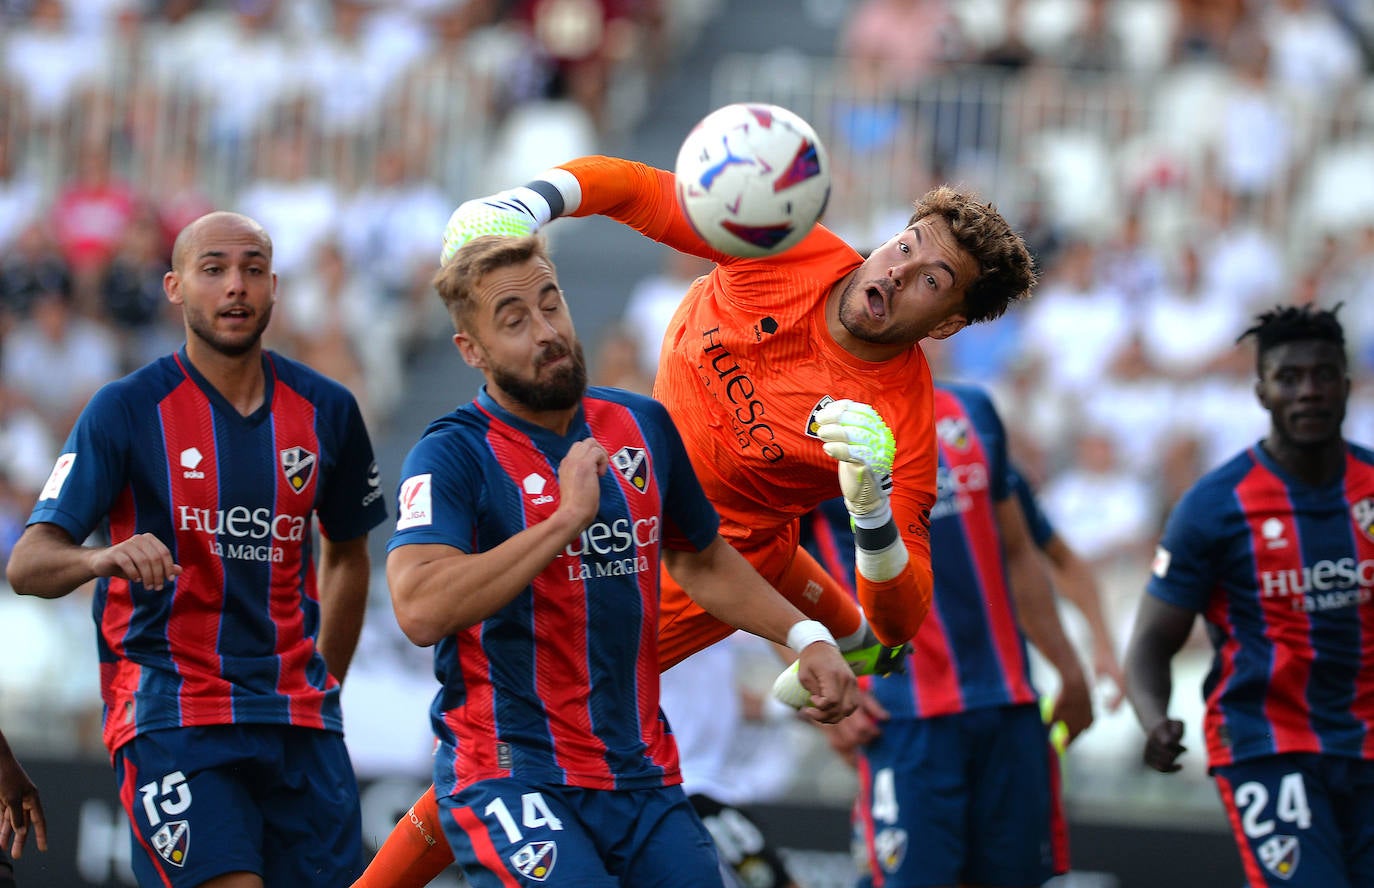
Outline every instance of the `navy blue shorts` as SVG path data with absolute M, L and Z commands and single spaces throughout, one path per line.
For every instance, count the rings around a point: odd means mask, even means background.
M 457 861 L 474 888 L 500 888 L 530 884 L 584 888 L 619 888 L 624 885 L 648 888 L 704 888 L 722 885 L 717 855 L 707 831 L 680 786 L 630 790 L 595 790 L 548 784 L 530 784 L 511 778 L 481 781 L 449 797 L 439 797 L 440 820 Z
M 1035 703 L 1021 706 L 985 708 L 952 715 L 884 723 L 880 737 L 861 751 L 859 758 L 860 796 L 857 808 L 872 884 L 881 888 L 917 888 L 963 884 L 990 886 L 1034 886 L 1068 870 L 1067 830 L 1060 794 L 1058 761 Z
M 1283 754 L 1215 768 L 1214 777 L 1234 835 L 1250 887 L 1283 886 L 1287 888 L 1357 888 L 1374 885 L 1374 761 L 1315 754 Z
M 119 795 L 133 830 L 133 868 L 141 885 L 192 886 L 230 872 L 245 871 L 260 874 L 265 884 L 334 887 L 350 885 L 363 871 L 360 809 L 355 776 L 341 735 L 316 729 L 274 725 L 224 725 L 156 730 L 138 736 L 115 752 L 115 768 Z

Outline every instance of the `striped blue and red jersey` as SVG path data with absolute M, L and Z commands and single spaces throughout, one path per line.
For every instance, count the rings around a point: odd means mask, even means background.
M 1206 701 L 1204 725 L 1210 767 L 1276 754 L 1302 752 L 1374 759 L 1374 487 L 1374 451 L 1347 443 L 1344 471 L 1338 480 L 1324 487 L 1313 487 L 1289 475 L 1257 444 L 1201 478 L 1181 499 L 1171 514 L 1155 557 L 1148 592 L 1169 603 L 1203 614 L 1216 655 L 1203 689 Z
M 599 789 L 632 789 L 681 783 L 677 751 L 659 707 L 658 613 L 660 548 L 701 551 L 717 537 L 719 521 L 695 477 L 681 441 L 663 406 L 650 398 L 617 390 L 591 387 L 565 436 L 527 422 L 502 409 L 483 388 L 476 400 L 433 422 L 405 460 L 399 497 L 399 519 L 388 549 L 411 544 L 442 544 L 472 554 L 490 550 L 552 515 L 560 502 L 557 469 L 573 443 L 591 436 L 610 454 L 610 467 L 601 479 L 600 509 L 593 522 L 511 601 L 483 621 L 439 641 L 435 651 L 435 671 L 442 685 L 430 710 L 439 745 L 435 763 L 436 790 L 443 796 L 482 780 L 516 776 L 524 780 Z
M 303 365 L 270 352 L 264 353 L 265 397 L 262 407 L 244 417 L 194 369 L 183 348 L 99 389 L 83 410 L 28 521 L 55 524 L 80 543 L 106 524 L 111 545 L 147 532 L 164 541 L 183 573 L 157 591 L 118 577 L 98 580 L 93 603 L 101 668 L 105 744 L 111 753 L 138 734 L 164 728 L 235 723 L 289 724 L 342 732 L 339 687 L 316 648 L 320 619 L 312 541 L 314 517 L 330 540 L 355 540 L 385 519 L 385 506 L 370 441 L 355 399 L 344 387 Z
M 937 500 L 931 513 L 930 534 L 934 583 L 933 609 L 913 640 L 914 650 L 907 673 L 869 682 L 868 689 L 895 718 L 924 718 L 989 707 L 1036 701 L 1025 640 L 1016 621 L 995 505 L 1012 495 L 1015 476 L 1007 457 L 1005 430 L 988 394 L 977 387 L 941 382 L 935 385 L 935 427 L 938 445 Z M 837 576 L 852 577 L 852 538 L 848 531 L 848 517 L 842 505 L 825 511 L 833 538 L 817 548 L 821 562 Z

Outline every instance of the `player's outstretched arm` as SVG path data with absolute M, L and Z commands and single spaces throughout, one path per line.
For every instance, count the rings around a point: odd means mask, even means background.
M 775 642 L 784 643 L 798 653 L 799 679 L 810 695 L 810 704 L 802 712 L 815 720 L 831 724 L 850 714 L 860 702 L 855 678 L 829 631 L 819 623 L 808 619 L 760 576 L 754 568 L 720 536 L 699 552 L 664 549 L 663 566 L 702 608 L 723 622 Z
M 1014 496 L 1009 496 L 994 505 L 1006 560 L 1011 594 L 1015 604 L 1018 622 L 1028 638 L 1058 672 L 1061 686 L 1051 717 L 1052 723 L 1063 721 L 1068 731 L 1067 741 L 1070 742 L 1091 725 L 1093 718 L 1091 695 L 1085 672 L 1076 651 L 1064 631 L 1046 565 L 1034 543 L 1019 502 Z
M 1146 737 L 1143 758 L 1146 764 L 1162 772 L 1172 772 L 1181 769 L 1176 760 L 1185 750 L 1180 741 L 1183 735 L 1183 723 L 1167 716 L 1172 691 L 1171 660 L 1188 640 L 1197 613 L 1169 603 L 1151 594 L 1144 594 L 1141 599 L 1132 636 L 1127 648 L 1125 660 L 1126 693 Z
M 18 860 L 21 856 L 31 831 L 37 847 L 41 851 L 47 851 L 46 823 L 38 790 L 16 759 L 4 736 L 0 733 L 0 848 L 9 848 L 11 856 Z
M 908 549 L 891 507 L 892 475 L 896 443 L 888 426 L 870 405 L 845 399 L 834 401 L 816 413 L 817 431 L 827 454 L 837 460 L 839 484 L 854 529 L 856 586 L 861 606 L 877 638 L 887 646 L 900 646 L 913 637 L 930 608 L 933 590 L 928 562 L 921 571 L 913 569 Z
M 151 533 L 138 534 L 111 547 L 87 547 L 76 543 L 65 530 L 54 524 L 42 522 L 28 526 L 13 549 L 6 570 L 8 582 L 18 594 L 51 599 L 64 596 L 96 577 L 115 577 L 141 583 L 146 589 L 155 590 L 182 573 L 165 544 Z

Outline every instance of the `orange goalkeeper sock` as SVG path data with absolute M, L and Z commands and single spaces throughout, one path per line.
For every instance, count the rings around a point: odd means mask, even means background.
M 353 884 L 352 888 L 424 888 L 456 859 L 439 825 L 439 811 L 434 788 L 432 784 L 392 830 L 361 877 Z

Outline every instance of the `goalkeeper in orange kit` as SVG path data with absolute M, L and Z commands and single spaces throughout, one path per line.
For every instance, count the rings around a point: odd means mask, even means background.
M 748 259 L 717 253 L 698 236 L 677 205 L 672 174 L 639 163 L 601 156 L 570 161 L 525 186 L 460 205 L 445 232 L 444 259 L 473 237 L 488 234 L 528 235 L 558 216 L 607 215 L 672 248 L 714 260 L 718 266 L 691 285 L 666 332 L 653 396 L 666 405 L 682 436 L 696 474 L 721 518 L 721 534 L 804 613 L 828 626 L 858 673 L 889 669 L 930 609 L 932 582 L 928 527 L 936 492 L 936 442 L 933 425 L 933 383 L 919 340 L 947 338 L 968 324 L 998 318 L 1035 283 L 1032 260 L 1022 240 L 994 208 L 945 185 L 919 198 L 908 224 L 866 258 L 820 224 L 797 246 L 776 256 Z M 358 885 L 366 888 L 423 886 L 453 859 L 445 847 L 431 790 L 399 824 Z M 837 494 L 843 495 L 854 523 L 858 603 L 799 546 L 799 517 Z M 658 649 L 665 669 L 733 631 L 703 611 L 664 574 Z

